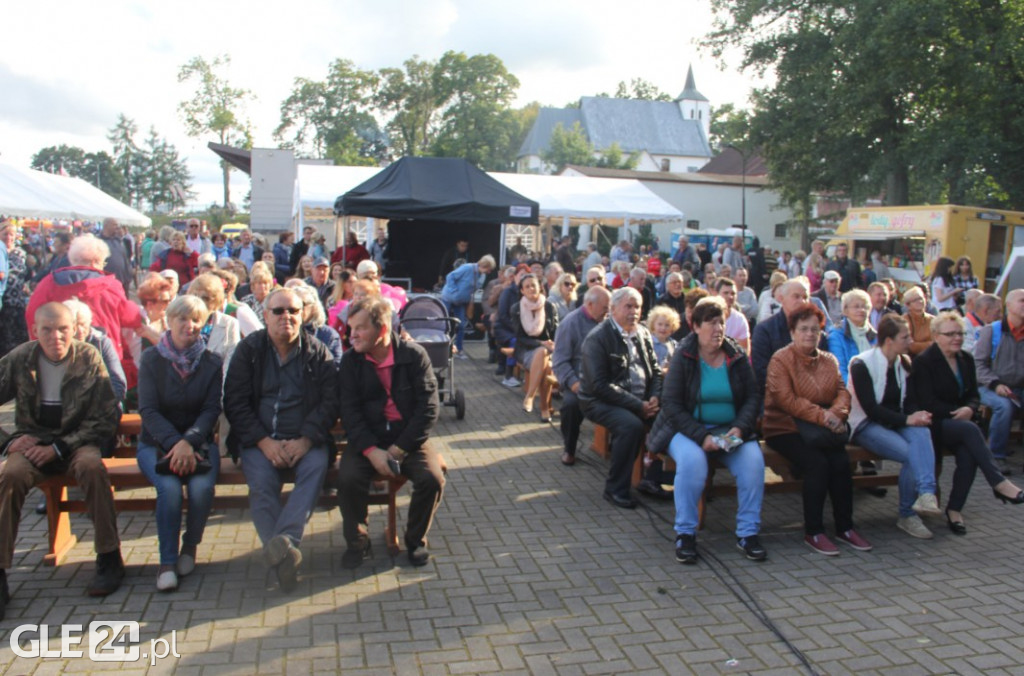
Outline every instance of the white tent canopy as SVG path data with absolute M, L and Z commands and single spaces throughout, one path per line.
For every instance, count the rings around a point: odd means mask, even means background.
M 89 221 L 99 221 L 108 217 L 116 218 L 123 225 L 149 227 L 152 222 L 150 218 L 126 205 L 82 179 L 69 177 L 22 168 L 7 164 L 0 164 L 0 214 L 26 218 L 55 219 L 77 219 Z
M 314 164 L 299 164 L 296 168 L 296 177 L 292 210 L 292 216 L 301 219 L 303 210 L 309 208 L 333 210 L 335 202 L 338 196 L 347 192 L 382 170 L 378 167 L 354 166 L 338 166 Z

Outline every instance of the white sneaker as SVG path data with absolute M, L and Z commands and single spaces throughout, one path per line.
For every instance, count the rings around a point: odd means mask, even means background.
M 455 354 L 455 358 L 459 359 L 460 360 L 467 360 L 468 356 L 464 351 L 460 351 Z
M 926 516 L 937 517 L 943 515 L 938 505 L 936 496 L 932 493 L 924 493 L 920 494 L 912 506 L 913 511 L 920 516 Z
M 163 592 L 174 591 L 178 586 L 178 578 L 174 570 L 169 570 L 158 574 L 156 585 L 157 590 Z
M 176 562 L 175 571 L 179 577 L 184 577 L 192 573 L 195 569 L 195 560 L 193 556 L 189 554 L 181 554 Z
M 503 380 L 501 384 L 506 387 L 513 388 L 521 386 L 522 382 L 512 376 Z
M 917 514 L 906 517 L 899 518 L 896 525 L 900 529 L 911 536 L 920 539 L 933 539 L 933 534 L 925 525 Z

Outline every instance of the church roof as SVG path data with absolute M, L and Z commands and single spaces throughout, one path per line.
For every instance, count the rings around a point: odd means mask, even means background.
M 689 66 L 686 81 L 683 90 L 675 100 L 678 101 L 684 100 L 704 102 L 708 102 L 708 99 L 701 94 L 696 88 L 693 74 L 692 65 Z
M 712 153 L 700 120 L 684 118 L 677 103 L 656 101 L 602 97 L 581 97 L 579 108 L 540 108 L 536 121 L 519 151 L 519 156 L 540 155 L 548 149 L 551 133 L 559 122 L 568 130 L 577 121 L 596 150 L 604 150 L 616 142 L 624 152 L 644 151 L 659 155 L 710 157 Z

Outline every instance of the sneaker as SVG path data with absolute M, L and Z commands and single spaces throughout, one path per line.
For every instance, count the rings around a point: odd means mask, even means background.
M 175 572 L 180 577 L 185 577 L 192 573 L 195 569 L 195 559 L 193 555 L 189 554 L 180 554 L 175 566 Z
M 919 516 L 924 516 L 937 517 L 942 515 L 942 511 L 939 508 L 937 499 L 934 493 L 921 493 L 912 506 L 912 510 Z
M 506 387 L 513 388 L 519 387 L 523 383 L 514 377 L 510 377 L 503 380 L 501 384 Z
M 933 534 L 925 525 L 917 514 L 906 517 L 900 517 L 897 522 L 897 527 L 913 537 L 921 539 L 933 539 Z
M 265 555 L 268 565 L 274 568 L 276 573 L 281 590 L 287 593 L 292 591 L 298 586 L 297 570 L 302 558 L 301 553 L 292 543 L 288 535 L 280 534 L 273 537 L 267 544 L 265 551 Z
M 178 577 L 174 570 L 168 570 L 159 573 L 156 582 L 156 587 L 158 591 L 167 592 L 177 589 L 178 585 Z
M 696 564 L 698 555 L 696 541 L 696 536 L 691 534 L 678 534 L 676 540 L 676 560 L 680 563 L 689 565 Z
M 100 597 L 110 595 L 118 589 L 125 574 L 125 568 L 119 549 L 114 551 L 98 555 L 96 561 L 96 573 L 87 589 L 88 596 Z
M 460 360 L 467 360 L 468 356 L 464 351 L 460 351 L 455 354 L 455 358 L 459 359 Z
M 827 556 L 838 556 L 840 552 L 836 546 L 824 533 L 813 535 L 805 535 L 804 543 L 813 550 L 818 553 Z
M 369 537 L 365 536 L 361 536 L 357 542 L 348 546 L 341 559 L 341 566 L 346 569 L 354 569 L 360 566 L 370 555 L 371 549 L 371 545 Z
M 836 534 L 836 539 L 856 550 L 865 552 L 873 550 L 873 546 L 857 532 L 853 528 L 845 532 Z
M 755 534 L 737 539 L 737 549 L 743 552 L 748 559 L 754 561 L 764 561 L 767 557 L 767 553 L 765 548 L 761 545 L 758 535 Z

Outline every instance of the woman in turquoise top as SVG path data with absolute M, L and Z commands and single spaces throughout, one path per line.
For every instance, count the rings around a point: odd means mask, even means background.
M 760 513 L 764 487 L 764 465 L 762 452 L 753 434 L 760 403 L 750 361 L 735 341 L 726 337 L 724 331 L 725 304 L 718 297 L 699 301 L 690 317 L 694 332 L 682 340 L 675 351 L 663 386 L 661 409 L 648 438 L 648 448 L 653 453 L 669 452 L 677 466 L 674 484 L 676 548 L 676 558 L 680 563 L 691 564 L 697 562 L 696 531 L 699 519 L 698 504 L 706 483 L 709 456 L 725 465 L 736 478 L 738 503 L 736 529 L 737 547 L 748 559 L 760 561 L 768 556 L 759 541 Z M 724 443 L 727 437 L 738 439 L 738 445 Z

